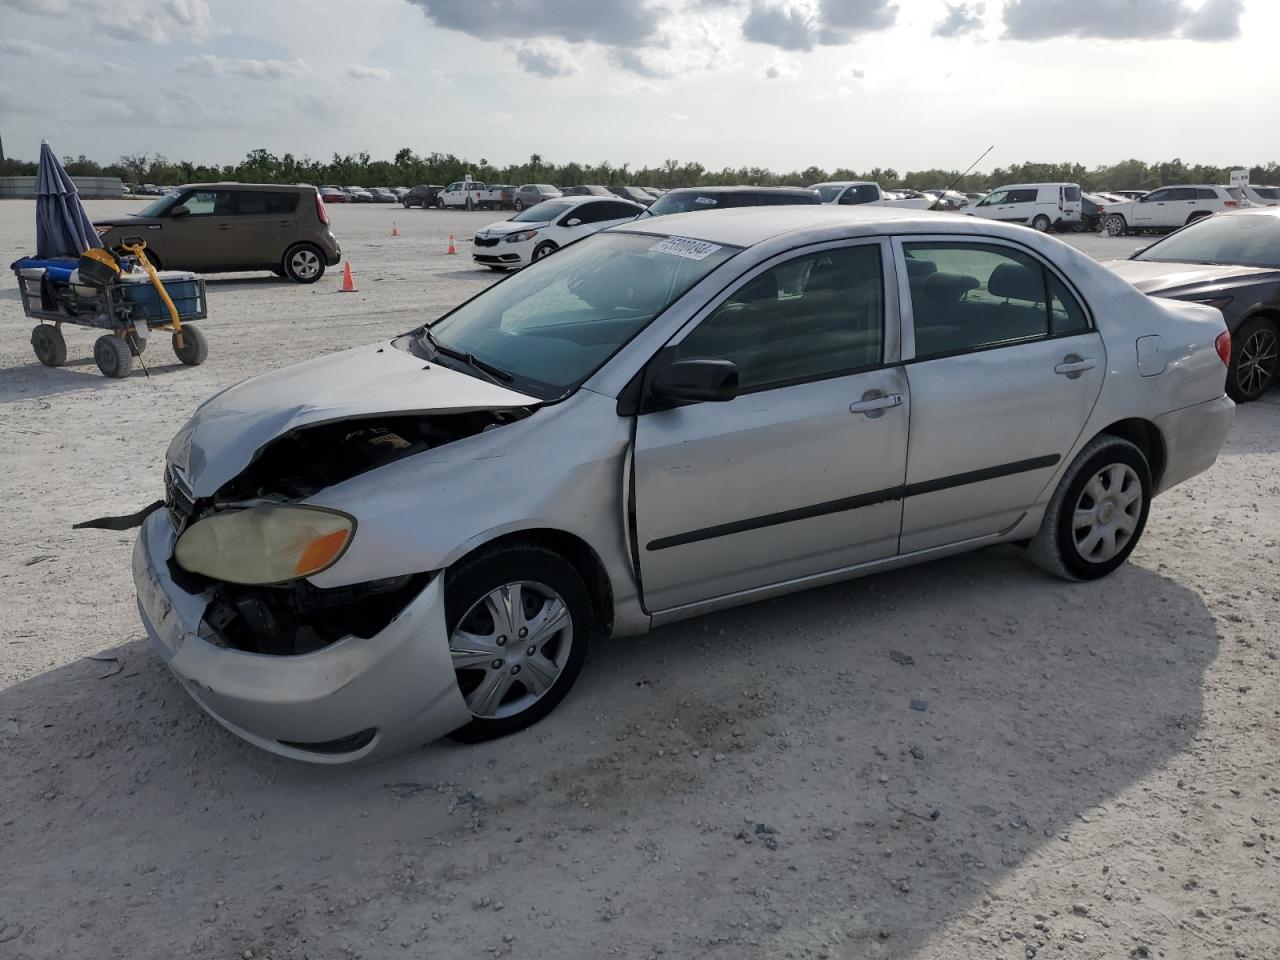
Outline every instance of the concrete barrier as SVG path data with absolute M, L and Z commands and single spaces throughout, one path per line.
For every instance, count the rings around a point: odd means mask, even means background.
M 81 197 L 87 199 L 110 198 L 120 198 L 124 193 L 123 181 L 116 177 L 71 177 Z M 36 177 L 31 176 L 0 177 L 0 198 L 17 198 L 30 199 L 35 197 Z

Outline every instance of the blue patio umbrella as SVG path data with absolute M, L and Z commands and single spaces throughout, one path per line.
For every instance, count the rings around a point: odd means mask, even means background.
M 41 147 L 36 183 L 37 202 L 36 207 L 37 258 L 78 257 L 88 249 L 103 246 L 84 208 L 76 187 L 48 143 L 43 141 Z

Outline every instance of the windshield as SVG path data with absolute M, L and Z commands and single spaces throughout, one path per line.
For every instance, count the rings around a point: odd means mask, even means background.
M 648 208 L 649 215 L 655 216 L 714 209 L 721 204 L 721 197 L 714 193 L 701 193 L 697 191 L 687 192 L 669 192 L 659 199 Z
M 550 222 L 573 208 L 576 204 L 560 200 L 548 200 L 529 207 L 509 219 L 518 222 Z
M 1159 262 L 1185 262 L 1270 267 L 1280 267 L 1280 217 L 1262 214 L 1227 214 L 1204 218 L 1157 242 L 1140 253 L 1134 259 Z
M 548 400 L 560 397 L 587 378 L 644 327 L 706 275 L 737 253 L 739 248 L 680 238 L 606 232 L 581 240 L 486 290 L 429 327 L 444 354 L 469 355 L 483 364 L 510 375 L 513 389 Z M 411 338 L 414 351 L 431 359 L 433 351 L 423 332 Z M 460 363 L 445 356 L 446 364 Z
M 814 188 L 818 193 L 823 203 L 833 202 L 845 187 L 838 185 L 820 185 Z
M 137 215 L 141 217 L 159 217 L 177 202 L 179 194 L 175 193 L 165 195 L 153 201 L 139 211 Z

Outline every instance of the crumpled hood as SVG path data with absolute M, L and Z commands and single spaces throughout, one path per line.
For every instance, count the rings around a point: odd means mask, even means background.
M 299 427 L 381 414 L 450 413 L 531 406 L 540 400 L 428 361 L 399 349 L 387 341 L 325 356 L 246 380 L 227 389 L 206 401 L 176 435 L 168 450 L 168 461 L 181 470 L 195 497 L 208 497 L 241 472 L 270 441 Z
M 1108 260 L 1101 264 L 1145 293 L 1154 294 L 1174 291 L 1180 288 L 1222 283 L 1239 279 L 1249 280 L 1268 274 L 1278 273 L 1274 268 L 1133 260 Z
M 497 237 L 532 229 L 539 229 L 546 226 L 551 221 L 522 221 L 518 222 L 507 220 L 493 223 L 478 231 L 476 236 Z

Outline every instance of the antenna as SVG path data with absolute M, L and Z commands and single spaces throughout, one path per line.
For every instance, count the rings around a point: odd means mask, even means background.
M 943 192 L 928 209 L 932 210 L 936 209 L 937 205 L 946 194 L 952 190 L 954 186 L 958 183 L 989 153 L 994 149 L 994 143 L 985 151 L 958 176 L 955 179 Z

